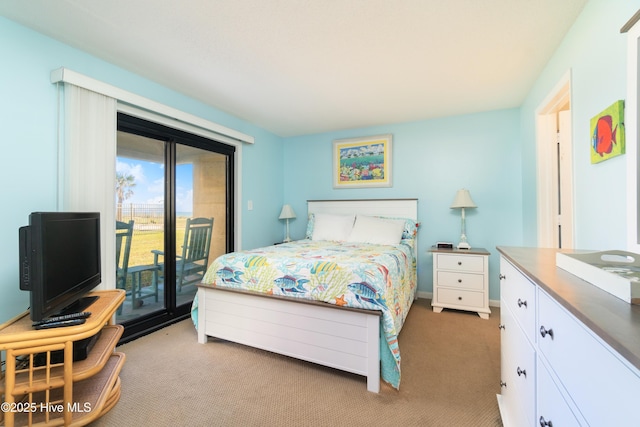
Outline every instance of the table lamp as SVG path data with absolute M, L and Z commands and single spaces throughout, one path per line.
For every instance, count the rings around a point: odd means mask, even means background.
M 473 201 L 468 190 L 466 189 L 461 189 L 457 191 L 454 201 L 450 207 L 451 209 L 461 208 L 461 234 L 460 241 L 457 246 L 458 249 L 471 249 L 470 245 L 467 241 L 465 230 L 465 208 L 476 208 L 477 206 Z
M 280 219 L 285 219 L 286 221 L 286 236 L 283 242 L 290 242 L 291 240 L 290 236 L 289 235 L 289 219 L 293 219 L 297 217 L 296 216 L 295 213 L 290 205 L 286 204 L 282 207 L 282 209 L 279 218 Z

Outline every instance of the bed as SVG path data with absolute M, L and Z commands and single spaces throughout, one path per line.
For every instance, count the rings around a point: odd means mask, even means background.
M 400 352 L 397 339 L 407 314 L 416 295 L 417 283 L 417 199 L 377 199 L 372 200 L 308 201 L 308 227 L 305 239 L 262 248 L 225 254 L 213 261 L 199 287 L 192 311 L 200 343 L 207 343 L 207 337 L 219 338 L 366 376 L 368 391 L 379 393 L 381 378 L 397 389 L 400 384 Z

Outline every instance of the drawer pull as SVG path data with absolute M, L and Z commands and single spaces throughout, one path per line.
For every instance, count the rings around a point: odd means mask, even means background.
M 525 379 L 526 377 L 526 370 L 524 370 L 519 367 L 518 366 L 517 371 L 518 376 L 520 376 L 524 375 Z
M 540 426 L 543 427 L 553 427 L 553 425 L 551 421 L 546 421 L 542 415 L 539 420 Z
M 499 280 L 507 279 L 506 278 L 506 276 L 502 274 L 499 274 Z
M 543 326 L 541 326 L 540 329 L 540 333 L 543 338 L 545 338 L 547 334 L 548 335 L 553 339 L 554 338 L 554 334 L 552 329 L 548 329 L 548 330 Z
M 458 300 L 461 301 L 462 299 L 461 295 L 460 297 L 459 295 Z
M 462 279 L 458 279 L 458 283 L 462 283 Z
M 458 265 L 461 266 L 462 264 L 462 262 L 460 261 L 458 261 Z
M 520 299 L 518 299 L 517 303 L 519 308 L 520 307 L 524 306 L 526 309 L 527 305 L 527 300 L 523 301 Z

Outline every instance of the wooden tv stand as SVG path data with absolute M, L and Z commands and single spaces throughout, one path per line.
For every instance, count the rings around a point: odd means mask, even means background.
M 83 325 L 37 330 L 33 328 L 28 311 L 0 326 L 0 352 L 7 365 L 0 372 L 0 395 L 2 399 L 0 414 L 0 424 L 8 427 L 27 425 L 53 425 L 80 426 L 90 423 L 111 409 L 120 398 L 120 385 L 119 374 L 125 360 L 125 354 L 113 351 L 123 333 L 123 326 L 113 324 L 113 315 L 125 298 L 124 290 L 108 290 L 89 293 L 99 297 L 86 310 L 93 313 Z M 85 360 L 73 362 L 73 342 L 94 336 L 99 333 L 99 337 Z M 50 353 L 62 349 L 65 359 L 60 363 L 50 362 Z M 45 353 L 49 360 L 41 366 L 35 366 L 35 354 Z

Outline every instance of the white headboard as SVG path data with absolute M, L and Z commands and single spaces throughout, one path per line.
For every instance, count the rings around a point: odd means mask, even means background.
M 360 200 L 308 200 L 308 214 L 314 213 L 349 214 L 356 214 L 376 216 L 397 217 L 401 217 L 413 219 L 417 221 L 417 207 L 418 199 L 362 199 Z

